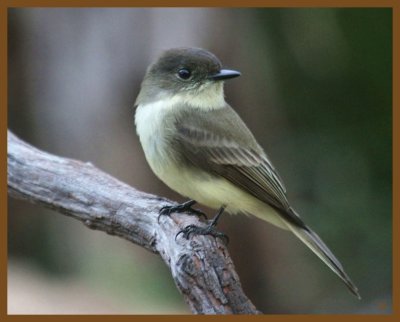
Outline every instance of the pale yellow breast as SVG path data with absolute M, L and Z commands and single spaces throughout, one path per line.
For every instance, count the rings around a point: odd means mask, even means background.
M 202 204 L 215 209 L 226 206 L 227 211 L 234 213 L 241 212 L 254 215 L 273 224 L 285 229 L 288 229 L 278 214 L 270 206 L 237 187 L 230 182 L 223 178 L 212 175 L 201 169 L 197 170 L 186 168 L 181 164 L 176 164 L 176 159 L 171 154 L 170 142 L 168 142 L 168 136 L 174 125 L 170 116 L 171 109 L 177 106 L 176 100 L 161 100 L 142 106 L 138 106 L 135 116 L 136 129 L 138 134 L 147 160 L 154 173 L 169 187 L 182 195 L 193 199 Z

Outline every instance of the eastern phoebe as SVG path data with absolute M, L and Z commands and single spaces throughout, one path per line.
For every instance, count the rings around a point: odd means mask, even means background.
M 286 196 L 286 190 L 279 175 L 250 131 L 238 115 L 224 100 L 223 81 L 241 75 L 237 71 L 224 69 L 216 56 L 205 50 L 197 48 L 176 48 L 164 52 L 159 59 L 148 68 L 135 103 L 137 107 L 135 118 L 136 128 L 149 165 L 156 175 L 168 186 L 182 195 L 194 199 L 176 207 L 162 207 L 160 214 L 193 210 L 191 206 L 197 202 L 212 208 L 221 209 L 205 228 L 191 225 L 180 231 L 186 239 L 191 234 L 208 234 L 218 237 L 226 236 L 215 229 L 219 217 L 223 212 L 251 214 L 286 230 L 290 230 L 303 242 L 335 273 L 339 276 L 353 294 L 360 298 L 357 288 L 352 282 L 340 263 L 316 233 L 309 228 L 290 205 Z M 198 214 L 202 213 L 194 210 Z

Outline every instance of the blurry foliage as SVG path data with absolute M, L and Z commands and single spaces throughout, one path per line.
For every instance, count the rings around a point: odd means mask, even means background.
M 260 11 L 264 28 L 269 29 L 268 21 L 271 16 L 278 26 L 285 22 L 285 27 L 275 29 L 273 49 L 278 52 L 275 62 L 282 93 L 287 89 L 287 93 L 281 95 L 282 104 L 293 132 L 285 148 L 296 158 L 292 166 L 303 164 L 308 168 L 303 171 L 296 170 L 299 182 L 298 188 L 324 202 L 308 204 L 304 212 L 314 216 L 313 221 L 324 236 L 340 231 L 343 250 L 348 251 L 348 256 L 357 255 L 359 262 L 349 269 L 357 271 L 361 291 L 367 294 L 391 288 L 391 278 L 371 282 L 371 271 L 359 267 L 374 267 L 376 276 L 391 276 L 391 228 L 392 126 L 392 26 L 390 9 L 311 9 L 298 10 Z M 290 49 L 290 39 L 296 39 L 296 47 Z M 336 218 L 325 225 L 326 216 Z M 282 34 L 289 29 L 290 37 Z M 333 39 L 325 39 L 330 35 Z M 286 37 L 289 41 L 282 42 Z

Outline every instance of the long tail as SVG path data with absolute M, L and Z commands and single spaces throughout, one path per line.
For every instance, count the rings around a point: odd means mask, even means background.
M 339 276 L 341 280 L 345 283 L 349 290 L 359 299 L 361 299 L 360 295 L 357 288 L 345 272 L 341 264 L 325 244 L 316 233 L 312 231 L 309 227 L 305 226 L 303 228 L 296 225 L 287 221 L 284 222 L 292 232 L 314 252 L 333 272 Z

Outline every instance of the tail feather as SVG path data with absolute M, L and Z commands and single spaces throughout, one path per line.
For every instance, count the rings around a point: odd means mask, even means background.
M 302 227 L 296 226 L 295 224 L 285 221 L 286 224 L 291 231 L 304 243 L 331 269 L 334 273 L 338 275 L 340 279 L 344 282 L 350 291 L 359 299 L 361 299 L 361 297 L 356 286 L 345 272 L 341 264 L 325 244 L 316 233 L 306 226 Z

